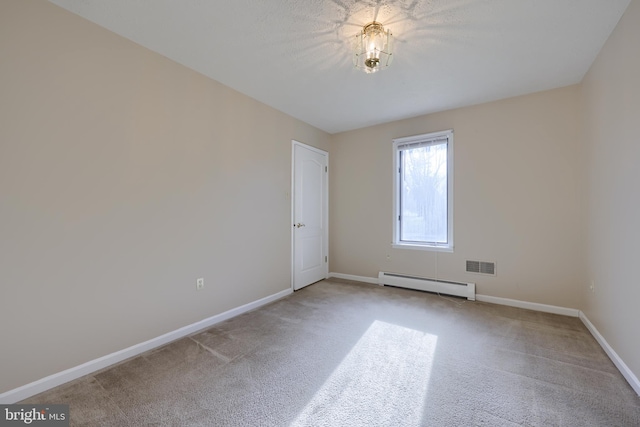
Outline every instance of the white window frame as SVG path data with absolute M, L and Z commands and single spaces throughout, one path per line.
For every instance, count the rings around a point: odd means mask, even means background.
M 408 249 L 447 252 L 454 252 L 453 229 L 453 187 L 453 152 L 453 130 L 442 131 L 394 139 L 393 143 L 393 238 L 392 247 L 399 249 Z M 428 243 L 400 241 L 400 178 L 401 174 L 400 167 L 400 155 L 401 147 L 413 143 L 426 142 L 447 137 L 447 244 L 434 242 Z

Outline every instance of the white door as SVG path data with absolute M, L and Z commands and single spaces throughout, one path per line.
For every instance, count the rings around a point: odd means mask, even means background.
M 328 265 L 327 261 L 328 251 L 328 153 L 293 140 L 293 215 L 293 289 L 297 290 L 303 287 L 321 280 L 328 276 Z

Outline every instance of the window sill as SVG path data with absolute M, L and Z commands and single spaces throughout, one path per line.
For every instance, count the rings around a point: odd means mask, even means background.
M 391 248 L 398 249 L 418 250 L 427 251 L 431 251 L 452 253 L 454 252 L 453 247 L 445 246 L 439 246 L 423 244 L 409 243 L 393 243 Z

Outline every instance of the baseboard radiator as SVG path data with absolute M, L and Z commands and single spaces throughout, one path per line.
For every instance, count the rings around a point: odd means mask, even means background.
M 387 272 L 379 272 L 378 279 L 378 284 L 382 286 L 386 285 L 418 290 L 437 293 L 467 298 L 468 300 L 475 301 L 475 283 L 464 283 L 432 279 Z

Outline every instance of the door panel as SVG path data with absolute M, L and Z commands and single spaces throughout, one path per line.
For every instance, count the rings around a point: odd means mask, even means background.
M 302 255 L 301 266 L 302 273 L 321 267 L 323 267 L 324 261 L 324 253 L 322 243 L 322 238 L 319 236 L 310 236 L 301 238 Z
M 327 153 L 294 141 L 293 156 L 293 192 L 294 196 L 293 205 L 293 283 L 296 290 L 327 277 L 328 271 L 326 259 L 327 255 L 327 190 L 327 171 L 328 157 Z

